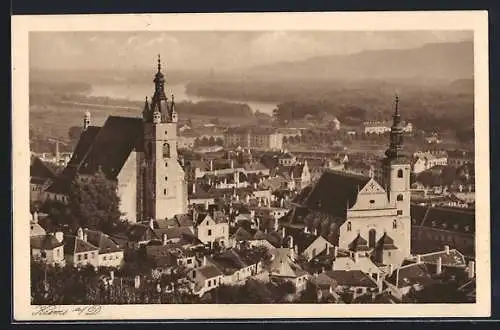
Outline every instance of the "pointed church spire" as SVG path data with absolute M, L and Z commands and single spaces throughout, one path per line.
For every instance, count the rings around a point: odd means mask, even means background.
M 144 121 L 148 121 L 150 118 L 150 110 L 151 112 L 150 106 L 148 101 L 148 97 L 146 95 L 145 100 L 145 102 L 143 110 L 143 119 Z
M 158 61 L 157 69 L 158 67 L 158 72 L 161 72 L 161 59 L 160 54 L 156 55 L 158 56 L 157 63 Z
M 399 97 L 396 93 L 395 100 L 395 108 L 393 116 L 393 123 L 391 127 L 390 138 L 390 145 L 385 154 L 389 160 L 391 160 L 399 158 L 404 157 L 403 152 L 403 139 L 404 129 L 402 125 L 401 116 L 399 108 Z

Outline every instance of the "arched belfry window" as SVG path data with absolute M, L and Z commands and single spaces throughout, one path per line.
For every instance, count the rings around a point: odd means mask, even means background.
M 398 194 L 397 199 L 397 201 L 403 201 L 403 195 L 402 194 Z
M 392 225 L 393 223 L 393 229 L 397 229 L 397 221 L 398 220 L 394 219 Z
M 352 224 L 349 220 L 349 222 L 347 222 L 347 231 L 351 231 L 352 229 Z
M 376 243 L 376 230 L 374 229 L 370 229 L 369 232 L 369 246 L 370 248 L 374 248 Z
M 170 145 L 168 143 L 164 143 L 163 146 L 163 157 L 166 158 L 170 158 Z
M 401 169 L 399 169 L 397 173 L 398 178 L 403 178 L 403 170 Z

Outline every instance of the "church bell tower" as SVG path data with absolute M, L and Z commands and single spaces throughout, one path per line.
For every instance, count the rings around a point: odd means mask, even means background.
M 390 134 L 390 144 L 385 153 L 385 157 L 383 160 L 383 179 L 388 195 L 389 203 L 397 209 L 397 221 L 399 224 L 398 229 L 404 231 L 404 242 L 397 242 L 397 244 L 405 256 L 410 255 L 411 233 L 410 202 L 411 193 L 410 190 L 410 181 L 411 167 L 409 158 L 405 153 L 403 149 L 403 144 L 404 128 L 401 117 L 399 107 L 399 98 L 396 94 L 395 101 L 395 108 L 393 116 L 393 122 Z
M 157 71 L 154 78 L 154 93 L 150 101 L 146 98 L 143 111 L 144 133 L 144 157 L 143 190 L 143 220 L 172 218 L 174 215 L 187 213 L 187 187 L 184 172 L 178 160 L 177 147 L 177 115 L 173 98 L 169 101 L 166 96 L 165 89 L 165 77 L 161 70 L 161 60 L 158 54 Z

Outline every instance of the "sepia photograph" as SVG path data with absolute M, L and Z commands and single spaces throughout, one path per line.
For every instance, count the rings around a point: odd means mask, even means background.
M 13 17 L 13 86 L 14 302 L 20 317 L 33 320 L 124 319 L 322 317 L 489 316 L 490 306 L 487 14 L 482 12 L 404 13 L 376 13 L 212 14 L 196 15 L 103 15 L 65 17 Z

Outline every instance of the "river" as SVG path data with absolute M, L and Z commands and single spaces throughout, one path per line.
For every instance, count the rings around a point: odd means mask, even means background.
M 140 100 L 144 100 L 146 96 L 151 97 L 153 90 L 153 86 L 150 84 L 125 84 L 116 83 L 112 84 L 93 84 L 91 91 L 86 95 L 90 96 L 101 97 L 108 97 L 114 99 L 125 99 L 135 101 Z M 247 100 L 236 100 L 221 98 L 202 97 L 186 93 L 186 84 L 171 84 L 166 86 L 166 92 L 168 97 L 173 94 L 177 102 L 186 101 L 196 102 L 203 101 L 220 101 L 232 103 L 246 103 L 254 112 L 258 110 L 259 111 L 271 115 L 273 111 L 276 107 L 276 103 L 268 102 L 262 102 Z

